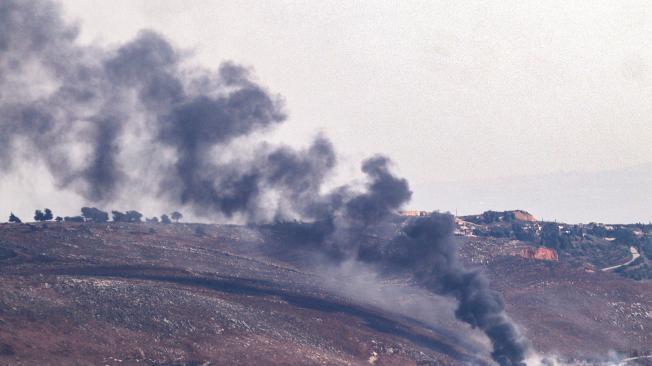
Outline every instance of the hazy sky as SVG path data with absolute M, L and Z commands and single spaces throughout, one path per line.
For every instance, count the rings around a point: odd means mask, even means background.
M 642 165 L 641 178 L 633 178 L 636 189 L 631 194 L 641 196 L 641 207 L 622 207 L 619 216 L 608 217 L 608 212 L 596 213 L 599 217 L 651 221 L 649 163 L 652 158 L 652 2 L 550 1 L 462 1 L 331 2 L 231 1 L 105 1 L 63 0 L 66 17 L 80 21 L 82 42 L 109 45 L 130 39 L 142 28 L 155 29 L 170 38 L 175 45 L 188 51 L 193 62 L 215 69 L 225 59 L 251 66 L 261 83 L 285 97 L 290 120 L 276 132 L 274 138 L 303 145 L 320 130 L 333 140 L 346 165 L 354 169 L 361 158 L 379 152 L 389 155 L 415 188 L 413 207 L 471 211 L 484 208 L 470 190 L 468 202 L 453 203 L 437 197 L 446 192 L 432 188 L 443 182 L 499 182 L 508 177 L 551 175 L 573 172 L 595 173 Z M 557 217 L 577 221 L 589 221 L 583 216 L 563 216 L 569 208 L 560 200 Z M 513 200 L 509 204 L 527 203 L 536 207 L 520 207 L 537 213 L 537 202 Z M 557 187 L 544 187 L 540 203 Z M 606 192 L 608 196 L 622 193 Z

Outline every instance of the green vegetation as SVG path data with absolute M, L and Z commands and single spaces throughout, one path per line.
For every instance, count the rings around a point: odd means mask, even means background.
M 474 224 L 472 228 L 472 233 L 477 236 L 509 239 L 513 239 L 547 247 L 555 250 L 561 259 L 576 266 L 591 265 L 599 269 L 625 262 L 631 258 L 630 246 L 636 247 L 641 255 L 641 259 L 615 272 L 626 277 L 636 279 L 652 279 L 652 224 L 643 224 L 611 225 L 598 223 L 580 224 L 574 225 L 562 223 L 519 220 L 513 211 L 488 211 L 479 215 L 463 216 L 463 220 Z
M 561 231 L 557 223 L 546 223 L 542 226 L 541 235 L 541 244 L 549 248 L 557 250 L 562 250 L 571 247 L 571 237 L 570 233 L 564 232 Z
M 647 235 L 642 238 L 637 238 L 636 243 L 641 257 L 626 267 L 619 268 L 616 272 L 622 275 L 622 276 L 636 280 L 652 280 L 652 237 Z

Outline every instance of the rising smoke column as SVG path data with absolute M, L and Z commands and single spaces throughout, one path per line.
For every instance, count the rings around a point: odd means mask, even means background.
M 307 148 L 298 150 L 285 146 L 271 146 L 257 142 L 238 142 L 240 150 L 249 151 L 251 156 L 224 160 L 221 155 L 229 150 L 234 141 L 279 125 L 286 120 L 282 99 L 254 82 L 249 69 L 230 62 L 222 63 L 216 72 L 200 68 L 183 68 L 184 56 L 162 36 L 152 31 L 142 31 L 133 40 L 113 48 L 78 45 L 77 41 L 78 29 L 62 21 L 59 8 L 49 1 L 29 0 L 23 1 L 7 0 L 0 3 L 0 149 L 2 174 L 10 173 L 24 158 L 41 162 L 50 170 L 60 189 L 72 189 L 91 202 L 109 203 L 139 188 L 140 192 L 174 205 L 182 205 L 200 215 L 238 216 L 247 221 L 283 220 L 298 217 L 317 220 L 328 216 L 342 204 L 346 188 L 322 195 L 322 184 L 336 165 L 335 149 L 325 136 L 318 136 Z M 141 160 L 147 167 L 147 174 L 133 167 L 133 162 Z M 277 204 L 271 207 L 264 200 L 275 194 Z M 136 154 L 130 151 L 136 146 L 141 147 Z
M 493 344 L 492 358 L 502 366 L 522 366 L 529 347 L 528 343 L 505 313 L 501 295 L 490 288 L 487 278 L 478 270 L 467 270 L 458 260 L 457 246 L 453 240 L 454 218 L 451 214 L 434 213 L 430 216 L 409 219 L 401 229 L 396 237 L 388 241 L 367 241 L 364 237 L 390 225 L 389 220 L 396 211 L 412 197 L 407 180 L 394 176 L 390 170 L 390 160 L 381 155 L 363 161 L 362 170 L 368 177 L 368 182 L 363 192 L 354 193 L 347 188 L 339 198 L 339 204 L 329 206 L 332 210 L 324 220 L 306 224 L 287 224 L 281 228 L 286 232 L 284 253 L 309 252 L 324 255 L 336 264 L 353 259 L 376 266 L 382 272 L 392 272 L 410 275 L 420 284 L 436 294 L 453 297 L 459 302 L 455 314 L 458 319 L 484 332 Z
M 368 184 L 365 192 L 354 197 L 347 202 L 346 207 L 346 215 L 349 220 L 355 221 L 364 226 L 380 222 L 410 200 L 412 195 L 408 183 L 405 179 L 395 177 L 389 170 L 390 160 L 386 157 L 378 155 L 367 160 L 362 165 L 362 171 L 367 174 L 371 180 Z
M 57 183 L 63 187 L 73 187 L 92 201 L 112 198 L 123 177 L 117 158 L 118 148 L 117 142 L 129 111 L 123 109 L 125 94 L 113 87 L 102 66 L 103 52 L 89 47 L 80 47 L 75 44 L 78 31 L 75 27 L 64 23 L 59 15 L 59 8 L 52 3 L 40 1 L 17 1 L 7 0 L 0 3 L 0 151 L 3 155 L 3 169 L 11 169 L 20 159 L 29 158 L 43 161 L 57 179 Z M 70 150 L 73 142 L 82 142 L 90 146 L 90 152 L 84 157 L 87 163 L 80 167 L 73 164 L 74 157 Z M 30 152 L 19 157 L 19 146 Z
M 163 36 L 151 31 L 142 31 L 131 41 L 110 49 L 77 45 L 78 30 L 61 19 L 59 8 L 50 2 L 34 0 L 20 1 L 8 0 L 0 3 L 0 151 L 3 157 L 0 167 L 4 173 L 10 172 L 23 158 L 44 162 L 61 189 L 72 189 L 90 201 L 108 204 L 139 187 L 143 194 L 155 195 L 155 199 L 186 207 L 203 216 L 238 216 L 247 221 L 284 220 L 292 217 L 323 218 L 338 205 L 338 194 L 321 195 L 321 186 L 336 164 L 334 146 L 323 136 L 317 137 L 307 148 L 298 150 L 285 146 L 275 147 L 255 142 L 246 142 L 238 148 L 251 152 L 252 156 L 224 161 L 219 153 L 227 151 L 235 140 L 279 125 L 286 120 L 282 99 L 254 82 L 249 69 L 230 62 L 222 63 L 216 72 L 200 68 L 187 69 L 183 67 L 184 57 Z M 138 160 L 147 161 L 147 175 L 128 166 Z M 278 197 L 276 207 L 269 207 L 264 201 L 272 192 Z M 137 155 L 129 150 L 141 145 Z
M 492 342 L 493 347 L 492 358 L 501 365 L 525 365 L 524 361 L 528 346 L 527 342 L 520 334 L 512 322 L 505 314 L 503 300 L 499 293 L 490 289 L 488 281 L 479 270 L 467 270 L 459 263 L 456 246 L 452 239 L 454 224 L 453 216 L 447 214 L 435 214 L 431 216 L 411 219 L 402 230 L 401 235 L 397 236 L 387 251 L 371 260 L 380 263 L 386 268 L 391 268 L 400 271 L 409 271 L 423 285 L 434 293 L 454 297 L 459 303 L 455 313 L 457 318 L 484 332 Z
M 185 205 L 203 215 L 219 214 L 229 217 L 238 214 L 249 220 L 265 209 L 260 202 L 266 191 L 280 190 L 283 196 L 300 194 L 305 203 L 307 191 L 316 192 L 335 162 L 332 146 L 324 137 L 318 137 L 307 151 L 295 151 L 287 147 L 273 148 L 254 145 L 243 149 L 257 152 L 249 161 L 220 162 L 215 149 L 226 149 L 234 140 L 282 123 L 286 118 L 281 99 L 253 81 L 248 69 L 229 62 L 222 64 L 216 72 L 200 68 L 183 69 L 184 56 L 163 37 L 155 32 L 143 31 L 133 40 L 114 48 L 77 45 L 78 29 L 62 21 L 59 8 L 49 1 L 29 0 L 23 1 L 8 0 L 0 2 L 0 149 L 2 174 L 9 173 L 23 158 L 44 162 L 61 189 L 72 189 L 90 201 L 109 203 L 135 188 L 176 205 Z M 141 159 L 149 162 L 147 176 L 127 166 Z M 130 152 L 136 145 L 145 147 L 137 154 Z
M 397 272 L 411 275 L 422 285 L 434 293 L 455 298 L 459 302 L 455 314 L 457 318 L 482 331 L 487 335 L 493 346 L 492 358 L 502 366 L 525 365 L 524 361 L 529 344 L 505 313 L 502 295 L 490 288 L 487 278 L 478 270 L 467 270 L 458 260 L 457 246 L 453 240 L 454 218 L 451 214 L 434 213 L 429 216 L 410 219 L 395 238 L 388 242 L 374 242 L 365 244 L 364 234 L 370 230 L 378 230 L 378 226 L 388 226 L 387 219 L 411 198 L 411 193 L 407 181 L 396 177 L 389 170 L 389 159 L 379 156 L 363 162 L 362 169 L 370 178 L 366 191 L 350 197 L 344 206 L 343 215 L 347 224 L 347 234 L 336 239 L 336 248 L 348 247 L 347 253 L 353 253 L 356 260 L 377 266 L 382 271 Z M 339 256 L 342 261 L 352 256 Z M 330 250 L 328 245 L 321 249 Z
M 381 156 L 372 157 L 361 164 L 369 182 L 361 193 L 346 185 L 323 193 L 323 184 L 337 163 L 333 145 L 323 136 L 317 137 L 305 150 L 254 143 L 240 148 L 252 152 L 250 157 L 225 160 L 219 154 L 231 148 L 234 141 L 277 126 L 286 119 L 281 98 L 272 94 L 254 81 L 248 69 L 226 62 L 215 72 L 203 69 L 184 70 L 182 54 L 162 36 L 150 31 L 141 32 L 134 40 L 110 49 L 76 44 L 78 29 L 62 21 L 59 7 L 50 2 L 37 0 L 1 0 L 0 5 L 0 155 L 0 172 L 5 175 L 26 158 L 43 162 L 53 175 L 60 188 L 74 190 L 90 201 L 108 203 L 131 192 L 126 185 L 143 186 L 168 203 L 185 205 L 201 215 L 240 216 L 249 221 L 304 219 L 311 223 L 290 225 L 287 252 L 305 251 L 324 254 L 333 261 L 354 259 L 374 264 L 380 269 L 410 273 L 432 292 L 453 297 L 459 301 L 458 318 L 486 332 L 494 346 L 493 358 L 502 365 L 521 365 L 526 347 L 504 312 L 500 296 L 489 289 L 486 279 L 478 272 L 466 270 L 458 263 L 456 249 L 450 238 L 452 223 L 450 216 L 439 215 L 409 221 L 398 237 L 385 244 L 365 242 L 366 234 L 387 224 L 393 213 L 411 198 L 408 182 L 391 174 L 389 159 Z M 151 167 L 147 174 L 127 168 L 133 159 L 143 159 Z M 134 145 L 145 145 L 146 155 L 129 155 Z M 276 204 L 270 207 L 264 201 L 271 195 L 276 197 Z

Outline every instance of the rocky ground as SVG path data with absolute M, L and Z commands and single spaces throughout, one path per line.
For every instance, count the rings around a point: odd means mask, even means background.
M 277 259 L 261 248 L 273 244 L 265 231 L 239 226 L 191 225 L 48 223 L 46 228 L 40 224 L 0 224 L 0 364 L 9 365 L 356 365 L 490 365 L 484 336 L 453 319 L 451 302 L 422 293 L 402 279 L 386 279 L 379 283 L 388 290 L 380 298 L 361 301 L 347 279 L 341 273 L 325 280 L 323 272 Z M 652 284 L 632 281 L 610 273 L 591 273 L 557 262 L 538 261 L 511 255 L 513 248 L 501 248 L 500 241 L 484 245 L 458 236 L 464 261 L 469 265 L 485 267 L 494 287 L 504 293 L 509 314 L 518 322 L 537 349 L 569 358 L 601 358 L 611 350 L 629 354 L 641 354 L 652 351 Z
M 528 247 L 529 243 L 506 239 L 469 237 L 457 237 L 461 250 L 460 256 L 467 266 L 482 266 L 492 282 L 492 286 L 504 295 L 509 313 L 525 331 L 537 350 L 552 354 L 560 354 L 567 358 L 598 358 L 614 351 L 631 355 L 652 353 L 652 282 L 630 280 L 613 273 L 608 273 L 583 267 L 562 258 L 558 261 L 527 259 L 522 257 L 522 249 Z M 620 263 L 628 259 L 617 257 L 604 265 Z

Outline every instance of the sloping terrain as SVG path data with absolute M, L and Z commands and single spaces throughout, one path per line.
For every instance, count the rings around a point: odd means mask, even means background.
M 544 353 L 560 355 L 566 359 L 577 359 L 604 360 L 609 352 L 617 352 L 627 355 L 652 354 L 652 282 L 627 279 L 613 273 L 587 270 L 564 261 L 544 261 L 524 258 L 517 254 L 522 242 L 489 238 L 458 237 L 461 248 L 461 258 L 470 266 L 482 264 L 494 287 L 504 295 L 508 313 L 522 328 L 537 350 Z
M 450 305 L 435 297 L 426 297 L 400 278 L 387 281 L 397 289 L 389 302 L 403 305 L 390 308 L 374 301 L 361 301 L 351 292 L 337 290 L 349 286 L 337 278 L 329 284 L 315 268 L 301 267 L 268 254 L 276 239 L 268 231 L 239 226 L 174 224 L 170 225 L 108 223 L 104 224 L 51 223 L 43 224 L 0 225 L 0 364 L 23 365 L 97 364 L 110 365 L 138 364 L 153 365 L 441 365 L 490 364 L 484 337 L 453 318 Z M 589 273 L 562 263 L 532 260 L 510 255 L 510 248 L 500 251 L 502 242 L 458 237 L 462 259 L 470 266 L 484 265 L 494 287 L 505 295 L 508 310 L 538 350 L 568 358 L 603 358 L 611 349 L 626 354 L 642 354 L 652 351 L 652 284 L 632 281 L 610 273 Z M 425 317 L 415 311 L 401 311 L 417 300 L 432 302 L 432 316 Z
M 319 286 L 312 275 L 269 260 L 261 260 L 235 254 L 237 244 L 253 246 L 258 238 L 244 227 L 204 226 L 204 233 L 199 237 L 192 225 L 98 224 L 65 224 L 38 225 L 1 225 L 0 236 L 2 255 L 0 262 L 0 364 L 24 365 L 71 364 L 143 364 L 162 365 L 185 364 L 254 365 L 349 365 L 374 363 L 380 365 L 456 365 L 470 362 L 485 363 L 456 343 L 448 335 L 415 320 L 357 304 L 328 292 Z

